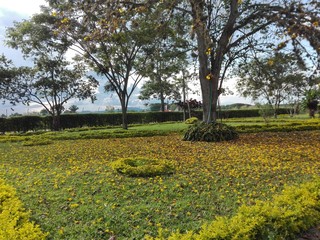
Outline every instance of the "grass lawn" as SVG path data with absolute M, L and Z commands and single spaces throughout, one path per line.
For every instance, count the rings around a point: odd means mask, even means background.
M 78 139 L 83 132 L 45 133 L 49 136 L 58 137 L 60 133 L 65 137 L 75 134 L 72 140 L 67 140 L 53 141 L 50 145 L 34 146 L 24 146 L 22 142 L 0 142 L 0 177 L 17 189 L 18 194 L 27 209 L 32 210 L 31 219 L 41 226 L 44 232 L 49 232 L 48 239 L 107 239 L 114 234 L 120 239 L 141 239 L 147 234 L 156 237 L 159 227 L 167 234 L 178 229 L 183 232 L 189 230 L 197 231 L 202 224 L 220 215 L 232 215 L 241 204 L 252 205 L 257 200 L 266 200 L 282 190 L 285 185 L 297 184 L 309 180 L 320 173 L 320 130 L 315 131 L 270 133 L 249 133 L 241 134 L 238 140 L 218 143 L 192 142 L 181 141 L 181 134 L 174 133 L 164 136 L 99 139 Z M 153 159 L 164 159 L 172 162 L 177 170 L 173 175 L 149 178 L 134 178 L 122 175 L 113 171 L 109 164 L 122 157 L 142 157 Z M 136 126 L 129 131 L 151 131 L 178 132 L 187 127 L 183 123 L 158 125 Z M 108 131 L 121 132 L 120 128 L 110 130 L 95 130 L 102 133 Z

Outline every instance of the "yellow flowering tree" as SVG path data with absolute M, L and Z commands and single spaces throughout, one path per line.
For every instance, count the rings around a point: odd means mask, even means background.
M 193 20 L 192 29 L 192 34 L 197 43 L 197 51 L 199 63 L 199 77 L 203 101 L 203 117 L 206 122 L 216 121 L 217 115 L 217 104 L 219 96 L 223 91 L 222 85 L 230 67 L 242 57 L 246 57 L 252 53 L 252 50 L 265 52 L 287 47 L 300 56 L 305 49 L 306 44 L 313 49 L 313 69 L 316 70 L 320 68 L 319 62 L 320 44 L 319 13 L 320 5 L 320 1 L 280 0 L 275 1 L 267 0 L 258 1 L 252 0 L 211 1 L 207 0 L 189 0 L 183 2 L 183 7 L 177 7 L 177 8 L 190 14 Z

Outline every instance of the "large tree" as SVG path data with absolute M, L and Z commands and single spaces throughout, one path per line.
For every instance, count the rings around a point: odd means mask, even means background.
M 162 50 L 159 46 L 152 56 L 146 64 L 145 72 L 145 76 L 149 78 L 143 85 L 140 92 L 139 98 L 143 100 L 155 99 L 160 100 L 161 107 L 161 111 L 165 111 L 165 99 L 172 99 L 176 100 L 180 99 L 180 93 L 178 87 L 174 81 L 174 77 L 185 67 L 184 54 L 176 48 L 168 47 L 164 45 Z
M 10 84 L 12 80 L 16 75 L 16 73 L 17 69 L 13 66 L 13 64 L 11 60 L 7 59 L 7 57 L 3 55 L 1 55 L 0 58 L 0 99 L 4 99 L 3 100 L 7 99 L 10 95 Z
M 188 31 L 188 24 L 190 20 L 187 16 L 177 11 L 176 13 L 171 15 L 169 21 L 162 21 L 162 29 L 164 26 L 167 30 L 162 32 L 161 37 L 154 45 L 151 57 L 146 62 L 144 70 L 144 76 L 149 79 L 143 83 L 139 98 L 144 100 L 149 99 L 155 99 L 160 100 L 161 106 L 161 111 L 165 111 L 165 100 L 167 99 L 180 100 L 180 92 L 179 86 L 175 80 L 178 76 L 182 74 L 189 65 L 190 51 L 192 48 Z
M 195 0 L 179 1 L 172 7 L 191 14 L 193 20 L 192 31 L 197 42 L 197 52 L 199 60 L 199 76 L 203 101 L 204 120 L 207 122 L 215 121 L 217 117 L 217 105 L 219 96 L 222 91 L 222 84 L 228 70 L 237 59 L 246 55 L 253 49 L 262 51 L 271 50 L 288 46 L 299 55 L 305 50 L 305 42 L 313 49 L 315 53 L 315 66 L 319 69 L 320 36 L 319 21 L 319 16 L 320 2 L 314 0 L 310 1 L 288 0 L 231 0 L 227 1 L 223 0 Z M 179 3 L 185 5 L 180 8 Z
M 276 54 L 269 57 L 260 58 L 256 58 L 246 64 L 240 64 L 237 71 L 239 77 L 237 87 L 238 90 L 242 96 L 250 98 L 255 101 L 262 101 L 273 107 L 275 117 L 277 114 L 280 104 L 291 102 L 293 97 L 297 100 L 302 96 L 308 84 L 308 80 L 305 74 L 305 70 L 304 66 L 299 65 L 299 62 L 295 56 L 291 54 L 276 53 Z
M 98 84 L 95 78 L 91 76 L 86 76 L 86 69 L 84 64 L 75 60 L 72 64 L 65 59 L 69 46 L 68 42 L 55 38 L 52 29 L 47 23 L 53 20 L 50 16 L 44 14 L 35 16 L 29 20 L 15 23 L 14 26 L 7 30 L 7 44 L 11 47 L 21 50 L 25 57 L 33 61 L 34 65 L 31 67 L 10 67 L 12 75 L 7 80 L 6 87 L 1 89 L 0 96 L 12 103 L 20 102 L 24 104 L 36 103 L 42 105 L 52 117 L 53 121 L 52 126 L 53 130 L 60 130 L 60 116 L 66 103 L 72 98 L 85 99 L 90 98 L 94 101 L 94 94 Z
M 152 55 L 158 40 L 163 38 L 168 28 L 154 20 L 162 18 L 164 13 L 157 8 L 158 3 L 143 5 L 144 1 L 112 1 L 108 0 L 88 1 L 78 1 L 48 0 L 52 13 L 56 18 L 56 34 L 72 42 L 72 48 L 80 54 L 96 72 L 103 76 L 108 80 L 104 90 L 116 92 L 121 104 L 122 114 L 122 125 L 125 130 L 128 126 L 127 117 L 127 109 L 131 95 L 144 76 L 144 70 L 146 62 Z

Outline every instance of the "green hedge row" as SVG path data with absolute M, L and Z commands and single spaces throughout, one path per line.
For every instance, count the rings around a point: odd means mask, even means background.
M 112 126 L 117 126 L 121 125 L 122 119 L 122 113 L 109 113 L 107 114 L 65 114 L 61 115 L 61 129 L 65 129 L 87 127 Z M 44 117 L 38 116 L 21 116 L 23 117 L 0 118 L 0 133 L 9 132 L 22 132 L 42 130 L 51 129 L 52 125 L 52 118 L 49 116 Z M 183 120 L 183 116 L 182 112 L 139 112 L 135 113 L 128 113 L 128 124 L 141 124 L 155 122 L 182 121 Z M 259 116 L 258 109 L 251 109 L 247 110 L 227 110 L 219 113 L 219 118 L 234 118 L 257 117 Z M 203 112 L 197 111 L 192 113 L 192 116 L 196 117 L 201 120 Z M 288 109 L 280 109 L 278 114 L 288 114 Z
M 61 129 L 66 129 L 86 127 L 113 126 L 117 126 L 121 125 L 122 121 L 122 113 L 114 113 L 112 114 L 65 114 L 61 115 Z M 41 117 L 43 116 L 22 116 L 20 117 L 4 118 L 0 118 L 0 133 L 11 132 L 22 132 L 42 130 L 51 129 L 52 125 L 52 116 Z M 155 122 L 181 121 L 183 120 L 183 116 L 181 112 L 145 112 L 141 113 L 128 113 L 128 120 L 129 124 L 139 124 Z
M 218 112 L 218 118 L 226 119 L 231 118 L 237 118 L 256 117 L 260 117 L 259 110 L 260 109 L 246 109 L 242 110 L 223 110 L 220 112 Z M 290 108 L 280 108 L 277 112 L 278 115 L 283 114 L 289 114 L 290 112 Z M 195 111 L 197 112 L 193 112 L 192 115 L 193 117 L 197 117 L 198 119 L 202 119 L 203 115 L 202 116 L 203 112 L 201 111 Z

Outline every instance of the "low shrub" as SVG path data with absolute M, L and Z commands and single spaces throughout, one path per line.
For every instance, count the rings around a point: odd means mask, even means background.
M 14 188 L 8 185 L 6 185 L 4 181 L 0 178 L 0 240 L 16 239 L 35 240 L 45 239 L 47 235 L 41 231 L 40 227 L 29 221 L 29 217 L 30 213 L 26 211 L 23 207 L 21 202 L 16 195 L 16 192 Z
M 193 117 L 186 119 L 185 123 L 188 124 L 194 124 L 198 122 L 199 121 L 197 117 Z
M 174 171 L 174 165 L 169 162 L 165 160 L 152 159 L 140 158 L 121 158 L 111 164 L 113 169 L 122 174 L 124 174 L 133 177 L 150 177 L 154 176 L 172 174 Z
M 27 140 L 22 143 L 23 146 L 35 146 L 44 145 L 48 145 L 53 143 L 53 141 L 49 139 L 39 138 L 32 138 Z
M 183 234 L 177 232 L 166 238 L 160 234 L 155 238 L 150 237 L 145 238 L 157 240 L 162 239 L 179 240 L 183 239 L 188 240 L 194 239 L 201 240 L 215 240 L 222 239 L 229 240 L 257 239 L 261 240 L 274 239 L 295 239 L 298 234 L 315 226 L 320 223 L 320 178 L 315 181 L 294 187 L 287 187 L 281 194 L 276 196 L 270 201 L 257 201 L 254 206 L 242 206 L 234 216 L 230 217 L 218 217 L 212 222 L 203 225 L 199 233 L 194 233 L 190 232 Z
M 235 129 L 232 127 L 225 124 L 215 122 L 211 123 L 199 122 L 187 128 L 189 129 L 184 134 L 183 140 L 190 141 L 200 141 L 213 142 L 226 141 L 230 140 L 237 139 L 239 136 Z
M 285 132 L 298 131 L 319 130 L 320 128 L 320 122 L 300 122 L 302 123 L 296 122 L 292 122 L 294 123 L 284 124 L 277 124 L 259 125 L 253 124 L 255 125 L 239 125 L 234 128 L 240 133 L 261 132 Z

